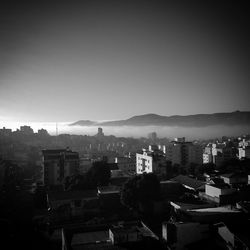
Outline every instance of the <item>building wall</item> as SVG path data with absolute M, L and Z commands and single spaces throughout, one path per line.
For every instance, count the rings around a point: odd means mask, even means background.
M 42 163 L 43 171 L 43 181 L 45 185 L 58 185 L 62 184 L 65 177 L 70 176 L 79 172 L 79 157 L 78 153 L 75 152 L 62 150 L 48 151 L 44 150 L 43 153 Z
M 145 173 L 149 173 L 153 172 L 153 158 L 154 157 L 143 154 L 141 154 L 137 153 L 136 156 L 136 172 L 137 174 L 141 174 L 145 172 Z
M 81 158 L 80 161 L 79 166 L 80 164 L 79 169 L 80 173 L 85 173 L 91 168 L 92 164 L 92 163 L 91 159 L 87 158 Z
M 221 177 L 224 181 L 227 184 L 231 184 L 229 185 L 236 184 L 247 184 L 248 180 L 247 175 L 245 176 L 237 176 L 229 178 L 230 177 L 225 177 L 221 176 Z
M 115 163 L 117 163 L 118 168 L 121 170 L 136 171 L 136 159 L 134 159 L 127 157 L 116 157 L 115 159 Z
M 109 229 L 109 237 L 113 245 L 114 244 L 129 242 L 135 242 L 139 240 L 140 240 L 140 236 L 138 231 L 136 230 L 115 230 Z
M 216 145 L 218 144 L 213 144 L 212 152 L 213 162 L 216 166 L 219 166 L 224 162 L 237 157 L 236 154 L 236 150 L 234 148 L 227 146 L 225 145 L 227 144 L 222 144 Z
M 193 223 L 192 222 L 188 223 L 184 223 L 178 222 L 180 223 L 169 223 L 163 224 L 163 229 L 162 227 L 163 239 L 164 239 L 175 249 L 185 249 L 186 245 L 200 240 L 208 238 L 209 234 L 209 227 L 207 224 Z
M 177 143 L 173 142 L 166 146 L 166 159 L 172 162 L 172 164 L 177 164 L 182 165 L 184 166 L 189 164 L 192 163 L 202 164 L 203 158 L 202 153 L 203 153 L 202 149 L 200 145 L 195 145 L 192 143 L 185 142 L 181 143 Z
M 207 184 L 205 186 L 205 194 L 210 196 L 213 197 L 218 197 L 218 199 L 221 195 L 225 195 L 232 194 L 235 192 L 235 189 L 231 188 L 220 188 Z
M 242 148 L 238 148 L 238 155 L 239 159 L 244 158 L 250 158 L 250 146 L 249 146 Z
M 207 164 L 212 162 L 212 154 L 204 153 L 203 154 L 203 164 Z
M 208 226 L 209 225 L 202 225 L 198 223 L 186 223 L 182 224 L 179 224 L 177 227 L 177 244 L 176 249 L 183 249 L 183 245 L 184 246 L 193 242 L 195 242 L 205 238 L 208 236 L 208 231 L 209 231 Z M 204 234 L 204 232 L 207 233 L 207 234 Z
M 223 227 L 219 227 L 218 229 L 218 233 L 228 244 L 229 242 L 231 246 L 234 246 L 234 234 L 232 234 L 226 226 L 221 226 Z

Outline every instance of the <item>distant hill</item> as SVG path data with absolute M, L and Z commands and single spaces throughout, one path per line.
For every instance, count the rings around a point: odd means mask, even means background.
M 97 122 L 85 120 L 78 121 L 69 125 L 72 126 L 76 125 L 85 126 L 167 126 L 190 127 L 202 127 L 220 125 L 232 126 L 237 125 L 250 125 L 250 112 L 246 111 L 247 112 L 235 111 L 236 112 L 226 113 L 201 114 L 182 116 L 177 115 L 173 116 L 162 116 L 155 114 L 148 114 L 135 116 L 125 120 L 110 121 L 104 122 Z
M 71 126 L 77 126 L 75 125 L 82 126 L 91 126 L 96 125 L 97 122 L 92 121 L 88 120 L 80 120 L 71 124 L 68 125 Z

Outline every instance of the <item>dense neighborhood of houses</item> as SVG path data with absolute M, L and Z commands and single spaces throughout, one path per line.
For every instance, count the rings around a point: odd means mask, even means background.
M 223 138 L 223 140 L 204 143 L 187 141 L 183 138 L 177 138 L 164 144 L 159 144 L 155 133 L 149 135 L 149 142 L 147 146 L 135 151 L 112 154 L 105 148 L 108 144 L 101 128 L 97 132 L 99 158 L 94 157 L 93 149 L 82 153 L 73 150 L 68 147 L 64 148 L 52 148 L 42 149 L 38 163 L 40 167 L 35 179 L 23 179 L 18 190 L 15 182 L 14 191 L 9 191 L 14 184 L 10 183 L 11 176 L 16 178 L 18 166 L 3 158 L 0 163 L 1 169 L 1 184 L 6 197 L 12 192 L 28 192 L 33 198 L 35 203 L 32 215 L 32 225 L 36 231 L 51 242 L 57 242 L 53 249 L 149 249 L 153 248 L 160 249 L 249 249 L 250 243 L 248 235 L 250 228 L 250 173 L 249 156 L 250 138 L 246 136 L 239 138 Z M 4 128 L 0 131 L 1 137 L 6 138 L 12 132 Z M 26 127 L 17 133 L 24 133 L 26 137 L 33 132 Z M 48 136 L 43 130 L 41 136 Z

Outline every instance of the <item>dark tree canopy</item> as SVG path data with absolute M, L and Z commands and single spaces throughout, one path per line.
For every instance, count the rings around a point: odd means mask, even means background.
M 95 188 L 98 186 L 104 186 L 109 184 L 111 174 L 110 170 L 109 165 L 107 162 L 103 161 L 97 161 L 99 162 L 94 162 L 92 166 L 86 174 L 82 175 L 75 175 L 70 177 L 66 177 L 64 181 L 64 186 L 65 190 L 83 190 Z
M 161 193 L 159 180 L 158 180 L 156 175 L 152 173 L 147 174 L 145 172 L 144 174 L 135 176 L 128 181 L 128 182 L 124 184 L 121 194 L 121 202 L 126 206 L 130 208 L 138 209 L 139 205 L 142 204 L 148 204 L 159 199 L 160 197 L 160 193 Z
M 11 161 L 7 160 L 6 160 L 2 162 L 3 164 L 4 173 L 3 178 L 3 187 L 5 190 L 6 191 L 14 191 L 16 190 L 16 186 L 20 186 L 22 185 L 23 177 L 23 171 L 21 167 Z
M 111 174 L 109 166 L 107 162 L 103 161 L 98 161 L 93 163 L 92 168 L 90 168 L 87 174 L 87 175 L 90 179 L 93 184 L 98 186 L 99 185 L 108 185 L 108 184 L 110 180 Z

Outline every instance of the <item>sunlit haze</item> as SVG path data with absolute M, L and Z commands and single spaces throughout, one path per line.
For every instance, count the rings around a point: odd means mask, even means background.
M 126 119 L 134 115 L 149 113 L 156 113 L 162 115 L 183 115 L 201 113 L 230 112 L 237 110 L 250 110 L 249 93 L 249 72 L 248 68 L 249 44 L 247 21 L 249 15 L 242 5 L 227 4 L 175 3 L 170 4 L 165 1 L 82 1 L 72 3 L 64 1 L 38 1 L 32 2 L 22 1 L 22 3 L 11 3 L 1 6 L 0 15 L 0 122 L 70 122 L 82 119 L 97 120 L 107 120 Z

